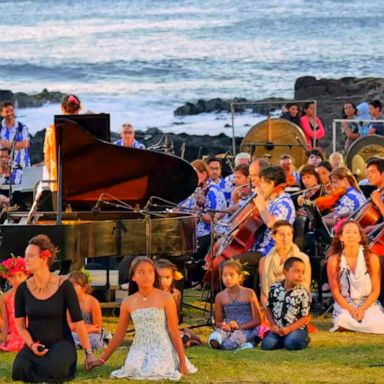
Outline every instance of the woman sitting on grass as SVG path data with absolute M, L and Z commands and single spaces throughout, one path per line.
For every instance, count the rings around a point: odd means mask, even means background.
M 310 310 L 310 295 L 303 285 L 305 274 L 305 263 L 301 258 L 295 257 L 290 257 L 284 263 L 283 267 L 285 280 L 274 284 L 270 287 L 266 311 L 266 317 L 271 327 L 271 332 L 268 333 L 263 340 L 261 348 L 265 350 L 271 350 L 285 348 L 288 350 L 300 350 L 306 348 L 309 340 L 308 336 L 307 325 L 310 320 L 309 312 Z
M 130 284 L 137 284 L 138 291 L 125 299 L 120 308 L 120 314 L 118 326 L 115 333 L 108 346 L 100 358 L 93 364 L 91 368 L 103 365 L 124 340 L 131 318 L 135 327 L 135 336 L 124 365 L 121 369 L 113 371 L 110 375 L 115 378 L 125 378 L 141 380 L 159 380 L 166 379 L 179 380 L 183 374 L 196 372 L 197 370 L 188 360 L 185 356 L 183 347 L 178 328 L 178 319 L 176 303 L 170 293 L 160 290 L 154 286 L 159 284 L 153 261 L 146 257 L 136 257 L 131 264 L 130 273 Z
M 88 276 L 81 271 L 71 272 L 68 279 L 73 285 L 78 298 L 86 330 L 87 330 L 92 350 L 97 350 L 103 347 L 106 334 L 102 327 L 102 315 L 100 303 L 96 298 L 90 295 L 91 290 L 89 283 Z M 69 316 L 68 322 L 77 348 L 81 346 L 80 340 L 78 335 L 74 330 Z
M 340 234 L 336 235 L 332 244 L 332 256 L 328 259 L 327 267 L 328 279 L 332 294 L 335 301 L 334 306 L 333 318 L 334 325 L 331 331 L 342 330 L 348 330 L 367 333 L 371 333 L 384 334 L 384 315 L 383 310 L 379 302 L 377 301 L 380 293 L 380 262 L 378 256 L 370 252 L 367 248 L 367 239 L 360 226 L 357 222 L 352 221 L 348 221 L 343 224 Z
M 210 336 L 208 341 L 211 347 L 215 349 L 233 350 L 240 349 L 253 348 L 255 343 L 259 342 L 258 333 L 258 327 L 261 322 L 261 315 L 258 301 L 254 291 L 248 288 L 242 287 L 243 275 L 242 267 L 239 261 L 235 260 L 227 260 L 222 267 L 222 279 L 226 288 L 216 296 L 215 303 L 215 323 L 217 328 Z

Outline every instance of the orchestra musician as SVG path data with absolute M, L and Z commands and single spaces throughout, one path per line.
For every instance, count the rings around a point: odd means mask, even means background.
M 272 238 L 272 225 L 278 220 L 285 220 L 292 224 L 295 218 L 295 208 L 290 195 L 284 192 L 286 176 L 283 169 L 278 166 L 272 166 L 261 171 L 260 176 L 260 186 L 256 189 L 257 195 L 254 200 L 254 202 L 259 212 L 261 218 L 267 228 L 261 238 L 255 243 L 255 249 L 264 256 L 269 252 L 274 245 L 274 241 Z
M 56 141 L 56 129 L 54 124 L 51 124 L 46 131 L 44 143 L 44 170 L 43 179 L 48 180 L 57 180 L 57 164 Z M 64 115 L 79 114 L 81 109 L 81 103 L 78 97 L 74 95 L 65 95 L 62 100 L 61 105 L 61 113 Z M 49 184 L 52 192 L 57 192 L 57 182 Z M 54 204 L 57 199 L 54 198 L 52 200 Z
M 330 175 L 332 171 L 332 167 L 330 163 L 326 160 L 320 162 L 316 168 L 316 172 L 319 174 L 320 180 L 323 186 L 326 193 L 330 193 L 332 191 L 332 187 L 330 177 Z
M 321 182 L 320 177 L 313 165 L 305 165 L 302 169 L 300 173 L 301 180 L 304 187 L 304 190 L 302 195 L 298 197 L 298 204 L 299 206 L 303 205 L 303 200 L 314 200 L 322 195 L 323 195 L 323 186 Z
M 340 219 L 345 218 L 352 214 L 355 211 L 363 206 L 366 201 L 364 194 L 361 191 L 356 180 L 352 174 L 351 171 L 343 167 L 335 169 L 331 174 L 331 181 L 334 188 L 339 189 L 344 189 L 344 194 L 337 201 L 333 212 L 330 213 L 323 217 L 323 222 L 332 228 Z
M 219 186 L 210 179 L 210 170 L 207 164 L 202 160 L 194 160 L 191 164 L 197 173 L 198 179 L 198 186 L 193 194 L 183 202 L 179 204 L 178 208 L 181 210 L 193 211 L 198 213 L 198 220 L 196 230 L 196 235 L 198 246 L 198 250 L 193 256 L 194 260 L 198 262 L 203 260 L 208 251 L 210 245 L 211 223 L 213 215 L 209 212 L 204 212 L 204 210 L 213 210 L 222 211 L 226 209 L 226 203 L 224 195 Z M 203 269 L 193 271 L 192 278 L 196 284 L 202 279 Z
M 295 163 L 294 159 L 291 155 L 287 154 L 282 154 L 279 159 L 278 165 L 284 169 L 286 173 L 286 179 L 288 186 L 293 186 L 300 185 L 300 175 L 295 169 Z
M 384 159 L 375 157 L 368 160 L 366 167 L 366 174 L 370 185 L 377 187 L 371 194 L 372 203 L 376 206 L 380 213 L 382 218 L 384 215 Z M 377 225 L 382 225 L 382 219 L 380 224 L 367 227 L 363 230 L 367 233 L 374 230 Z

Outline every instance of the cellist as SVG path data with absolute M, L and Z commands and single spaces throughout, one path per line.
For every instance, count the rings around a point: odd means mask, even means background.
M 370 184 L 378 188 L 371 193 L 371 197 L 372 201 L 380 212 L 381 216 L 384 216 L 384 158 L 377 158 L 375 157 L 368 160 L 366 167 L 366 174 Z M 372 227 L 368 229 L 373 229 Z

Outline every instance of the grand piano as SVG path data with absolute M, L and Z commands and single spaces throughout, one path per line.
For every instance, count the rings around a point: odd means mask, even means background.
M 80 268 L 85 258 L 112 257 L 142 255 L 153 257 L 178 257 L 193 253 L 196 245 L 195 232 L 196 218 L 193 214 L 177 213 L 167 211 L 151 210 L 152 203 L 161 199 L 175 203 L 182 201 L 194 191 L 197 184 L 196 173 L 190 164 L 182 159 L 168 154 L 119 146 L 109 143 L 109 124 L 94 129 L 90 121 L 97 121 L 99 115 L 88 115 L 90 117 L 64 116 L 54 116 L 57 133 L 58 173 L 58 202 L 56 211 L 16 212 L 10 213 L 5 223 L 0 226 L 0 259 L 8 258 L 10 254 L 23 255 L 28 240 L 35 235 L 42 233 L 48 235 L 59 250 L 58 258 L 62 263 L 63 272 Z

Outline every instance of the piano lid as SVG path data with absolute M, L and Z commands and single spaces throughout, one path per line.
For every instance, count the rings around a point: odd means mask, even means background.
M 177 203 L 188 197 L 195 189 L 197 185 L 197 176 L 192 166 L 183 159 L 167 154 L 120 146 L 98 139 L 87 131 L 77 122 L 71 120 L 69 116 L 55 116 L 55 122 L 57 133 L 57 149 L 60 145 L 62 164 L 62 190 L 63 202 L 77 209 L 92 207 L 103 193 L 107 193 L 134 206 L 138 203 L 142 208 L 151 196 L 156 196 Z M 106 196 L 103 200 L 112 200 Z

